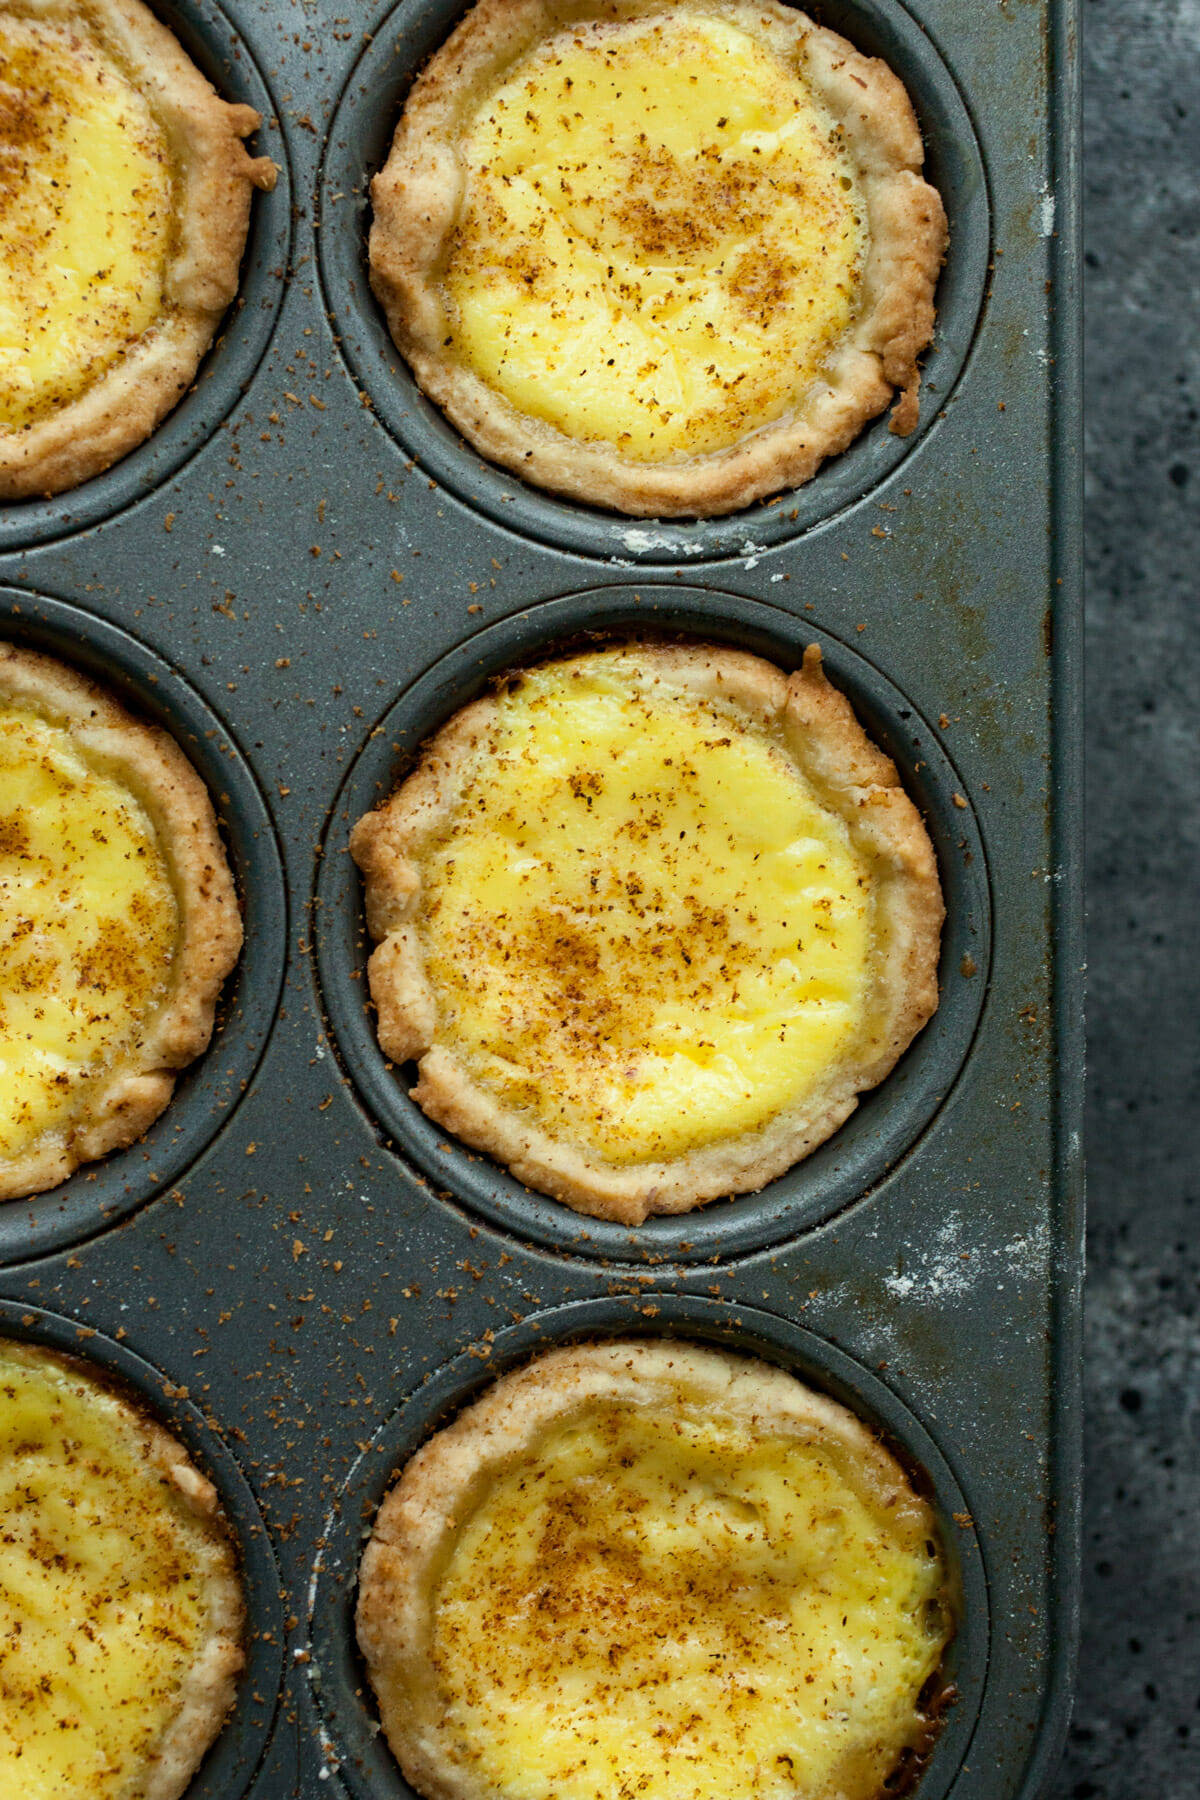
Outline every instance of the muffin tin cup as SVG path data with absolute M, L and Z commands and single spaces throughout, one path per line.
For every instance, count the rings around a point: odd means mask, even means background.
M 23 1341 L 77 1358 L 142 1405 L 183 1445 L 199 1469 L 213 1482 L 235 1542 L 246 1609 L 245 1665 L 239 1675 L 233 1708 L 186 1791 L 186 1800 L 240 1800 L 259 1766 L 271 1730 L 280 1686 L 283 1628 L 279 1572 L 262 1515 L 239 1466 L 216 1430 L 186 1393 L 130 1348 L 89 1328 L 45 1310 L 0 1298 L 0 1337 Z
M 568 1343 L 624 1336 L 686 1338 L 775 1363 L 849 1408 L 883 1438 L 934 1506 L 957 1597 L 958 1628 L 942 1667 L 957 1693 L 919 1781 L 920 1800 L 943 1800 L 968 1750 L 986 1675 L 988 1648 L 988 1598 L 985 1562 L 957 1476 L 930 1435 L 888 1387 L 828 1342 L 772 1313 L 688 1295 L 656 1296 L 653 1320 L 647 1320 L 645 1304 L 633 1298 L 588 1300 L 533 1314 L 484 1345 L 467 1346 L 397 1407 L 364 1448 L 326 1522 L 310 1592 L 308 1673 L 312 1702 L 326 1732 L 326 1753 L 358 1800 L 415 1800 L 379 1728 L 378 1709 L 354 1635 L 358 1566 L 381 1501 L 404 1465 L 426 1440 L 507 1370 L 546 1350 Z
M 436 1187 L 494 1225 L 553 1250 L 597 1258 L 679 1264 L 749 1254 L 819 1224 L 871 1191 L 933 1124 L 967 1055 L 984 1005 L 990 959 L 991 921 L 986 856 L 964 785 L 929 725 L 876 668 L 824 631 L 773 608 L 731 595 L 690 588 L 645 586 L 594 590 L 550 601 L 485 629 L 437 663 L 398 699 L 371 731 L 338 796 L 321 857 L 314 928 L 323 998 L 341 1056 L 368 1109 L 394 1144 Z M 566 645 L 656 633 L 726 643 L 755 652 L 789 672 L 799 666 L 808 643 L 819 643 L 830 679 L 847 694 L 870 737 L 892 756 L 929 829 L 938 856 L 947 912 L 940 955 L 940 1008 L 883 1083 L 863 1095 L 854 1114 L 826 1143 L 759 1192 L 710 1202 L 685 1215 L 652 1218 L 636 1228 L 588 1218 L 529 1189 L 491 1159 L 457 1144 L 407 1097 L 416 1068 L 395 1068 L 377 1047 L 373 1012 L 365 1008 L 367 940 L 360 880 L 347 849 L 354 822 L 391 793 L 426 739 L 505 670 L 549 656 Z
M 65 602 L 0 588 L 0 640 L 53 656 L 104 686 L 134 713 L 169 731 L 206 783 L 220 824 L 243 911 L 245 939 L 238 964 L 222 989 L 212 1041 L 201 1057 L 179 1073 L 172 1102 L 141 1138 L 97 1163 L 86 1163 L 49 1192 L 0 1203 L 0 1265 L 41 1257 L 107 1229 L 170 1188 L 226 1126 L 261 1057 L 277 1013 L 286 938 L 287 906 L 279 848 L 263 796 L 244 756 L 226 725 L 180 675 L 130 634 Z
M 292 193 L 287 154 L 270 89 L 249 48 L 215 0 L 157 0 L 152 9 L 177 38 L 195 65 L 225 100 L 254 106 L 263 122 L 249 142 L 254 154 L 272 157 L 279 171 L 273 192 L 254 191 L 238 295 L 224 317 L 188 391 L 147 440 L 106 471 L 54 498 L 0 501 L 0 552 L 58 538 L 93 526 L 146 497 L 176 474 L 211 438 L 245 392 L 265 354 L 283 302 L 292 231 Z
M 624 517 L 558 498 L 483 460 L 424 397 L 388 334 L 383 315 L 370 290 L 365 247 L 370 221 L 368 181 L 385 163 L 408 88 L 422 64 L 444 41 L 466 9 L 446 0 L 403 0 L 376 27 L 339 100 L 326 147 L 320 177 L 320 264 L 325 300 L 351 374 L 398 443 L 441 485 L 503 527 L 558 548 L 629 565 L 692 563 L 758 551 L 793 539 L 876 491 L 931 432 L 966 369 L 983 307 L 991 243 L 990 211 L 983 162 L 973 125 L 954 77 L 931 39 L 896 0 L 838 0 L 811 10 L 866 53 L 884 58 L 906 84 L 926 141 L 926 175 L 944 197 L 951 239 L 937 294 L 938 328 L 922 364 L 921 424 L 907 439 L 890 434 L 886 412 L 869 425 L 849 449 L 832 459 L 804 486 L 728 517 L 684 522 Z

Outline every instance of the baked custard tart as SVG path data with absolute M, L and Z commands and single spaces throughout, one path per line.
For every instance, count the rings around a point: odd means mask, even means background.
M 414 1456 L 382 1504 L 361 1566 L 357 1632 L 389 1743 L 409 1783 L 428 1800 L 594 1800 L 601 1795 L 680 1800 L 882 1800 L 931 1747 L 949 1689 L 941 1664 L 955 1625 L 947 1565 L 933 1512 L 893 1457 L 851 1412 L 772 1365 L 687 1342 L 633 1339 L 552 1351 L 502 1380 Z
M 828 683 L 815 645 L 790 679 L 770 663 L 726 647 L 644 643 L 593 652 L 524 669 L 450 719 L 392 797 L 356 823 L 349 846 L 363 874 L 379 1045 L 392 1061 L 419 1065 L 412 1097 L 440 1126 L 507 1165 L 521 1181 L 585 1213 L 637 1225 L 651 1213 L 679 1213 L 717 1196 L 758 1189 L 822 1143 L 853 1111 L 860 1092 L 880 1082 L 935 1009 L 942 900 L 934 849 L 892 762 L 868 741 L 844 696 Z
M 719 515 L 807 480 L 896 397 L 891 430 L 905 435 L 918 423 L 918 357 L 930 340 L 947 223 L 939 194 L 922 179 L 923 144 L 906 90 L 886 65 L 777 0 L 480 0 L 412 86 L 386 166 L 372 182 L 371 279 L 394 339 L 422 387 L 476 449 L 535 484 L 579 500 L 640 516 Z
M 181 1444 L 86 1364 L 25 1343 L 0 1339 L 0 1793 L 22 1800 L 174 1800 L 183 1793 L 231 1706 L 241 1666 L 244 1608 L 234 1550 L 211 1484 L 192 1464 Z
M 137 0 L 0 0 L 0 499 L 56 494 L 100 473 L 143 441 L 184 395 L 236 291 L 253 189 L 274 185 L 274 163 L 248 155 L 241 141 L 262 122 L 252 107 L 225 103 L 189 60 L 172 34 Z
M 53 1188 L 79 1166 L 135 1141 L 168 1105 L 177 1074 L 209 1044 L 220 987 L 237 960 L 243 934 L 235 890 L 206 787 L 168 733 L 136 720 L 99 688 L 49 657 L 0 644 L 0 1090 L 0 1200 Z

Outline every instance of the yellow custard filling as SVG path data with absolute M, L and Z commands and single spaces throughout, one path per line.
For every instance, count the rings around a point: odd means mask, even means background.
M 144 98 L 108 53 L 80 28 L 7 9 L 0 0 L 0 427 L 17 430 L 79 396 L 155 323 L 164 308 L 164 280 L 173 234 L 173 174 L 166 136 Z
M 32 712 L 0 705 L 0 1086 L 6 1101 L 0 1112 L 0 1158 L 15 1158 L 38 1143 L 68 1133 L 95 1089 L 167 994 L 179 930 L 179 913 L 169 870 L 152 823 L 143 806 L 122 782 L 88 760 L 66 729 Z
M 949 1631 L 943 1563 L 914 1505 L 886 1505 L 847 1450 L 681 1398 L 677 1409 L 601 1402 L 548 1429 L 535 1450 L 491 1482 L 462 1520 L 438 1587 L 432 1652 L 456 1753 L 494 1794 L 521 1800 L 595 1800 L 596 1795 L 649 1796 L 657 1800 L 774 1800 L 879 1791 L 907 1745 L 919 1746 L 926 1732 L 917 1696 L 939 1664 Z
M 439 1015 L 438 1041 L 452 1045 L 484 1089 L 616 1165 L 672 1156 L 760 1126 L 807 1093 L 869 1022 L 873 903 L 872 873 L 841 818 L 819 799 L 777 736 L 739 711 L 639 671 L 636 653 L 616 651 L 532 670 L 498 700 L 499 715 L 449 828 L 422 858 L 424 897 L 419 928 Z
M 822 104 L 775 50 L 722 18 L 685 5 L 664 17 L 574 24 L 532 50 L 480 104 L 465 134 L 465 198 L 444 274 L 454 348 L 474 373 L 519 409 L 577 439 L 603 441 L 646 463 L 721 451 L 793 408 L 814 382 L 858 311 L 865 246 L 865 208 L 856 169 Z
M 32 1359 L 20 1345 L 0 1342 L 0 1793 L 25 1800 L 126 1800 L 142 1791 L 144 1765 L 178 1706 L 180 1683 L 202 1640 L 206 1620 L 197 1524 L 173 1485 L 147 1461 L 144 1441 L 119 1400 L 58 1365 Z

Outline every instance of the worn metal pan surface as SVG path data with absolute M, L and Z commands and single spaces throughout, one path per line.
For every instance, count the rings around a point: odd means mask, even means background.
M 459 15 L 454 0 L 410 0 L 366 15 L 328 0 L 156 0 L 158 9 L 227 93 L 259 106 L 281 184 L 257 202 L 242 299 L 184 404 L 144 448 L 73 495 L 0 509 L 0 632 L 96 672 L 178 737 L 215 792 L 247 915 L 247 945 L 214 1044 L 145 1141 L 43 1197 L 0 1209 L 0 1328 L 79 1348 L 143 1390 L 214 1476 L 245 1546 L 255 1638 L 243 1703 L 193 1786 L 194 1800 L 406 1794 L 379 1739 L 348 1629 L 362 1531 L 395 1463 L 494 1370 L 539 1344 L 624 1329 L 668 1330 L 751 1348 L 807 1375 L 871 1419 L 928 1480 L 958 1567 L 965 1604 L 953 1670 L 961 1696 L 919 1788 L 923 1800 L 1030 1800 L 1046 1791 L 1065 1726 L 1076 1615 L 1080 1271 L 1079 568 L 1075 12 L 1043 0 L 834 0 L 819 17 L 895 66 L 914 96 L 952 231 L 919 433 L 902 444 L 881 422 L 795 496 L 715 523 L 630 522 L 552 499 L 479 462 L 420 397 L 392 350 L 364 280 L 365 182 L 383 154 L 411 73 Z M 731 640 L 793 664 L 814 640 L 924 809 L 942 866 L 949 909 L 938 1019 L 841 1135 L 766 1191 L 633 1233 L 569 1216 L 431 1129 L 381 1060 L 363 1011 L 361 897 L 345 848 L 349 824 L 387 785 L 421 738 L 496 671 L 580 632 L 633 627 Z

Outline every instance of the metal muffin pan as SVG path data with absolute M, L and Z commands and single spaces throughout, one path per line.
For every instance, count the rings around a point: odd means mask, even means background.
M 360 17 L 328 0 L 154 0 L 231 96 L 274 109 L 259 141 L 285 169 L 279 190 L 256 200 L 245 300 L 209 356 L 196 391 L 141 452 L 70 496 L 0 510 L 0 630 L 66 657 L 172 730 L 214 788 L 251 930 L 220 1034 L 144 1144 L 1 1216 L 0 1326 L 73 1346 L 139 1385 L 217 1480 L 251 1563 L 260 1542 L 279 1570 L 249 1584 L 254 1662 L 241 1696 L 259 1722 L 252 1746 L 234 1719 L 192 1788 L 192 1800 L 300 1800 L 404 1792 L 372 1732 L 347 1623 L 364 1517 L 397 1458 L 494 1368 L 532 1346 L 639 1324 L 756 1349 L 845 1398 L 929 1476 L 964 1583 L 958 1702 L 919 1789 L 923 1800 L 1031 1800 L 1047 1791 L 1064 1728 L 1077 1613 L 1080 1193 L 1078 300 L 1075 282 L 1075 14 L 1070 5 L 977 6 L 976 0 L 865 0 L 812 9 L 867 49 L 884 49 L 914 96 L 955 227 L 920 433 L 900 445 L 880 422 L 796 496 L 709 525 L 617 520 L 535 494 L 480 464 L 415 395 L 372 314 L 361 269 L 364 185 L 387 141 L 407 74 L 462 10 L 413 0 Z M 812 1162 L 766 1192 L 651 1228 L 643 1246 L 517 1191 L 415 1116 L 367 1034 L 347 824 L 431 727 L 494 669 L 582 631 L 623 627 L 636 617 L 656 631 L 705 632 L 791 661 L 812 640 L 898 762 L 934 833 L 950 904 L 942 1012 L 886 1083 Z

